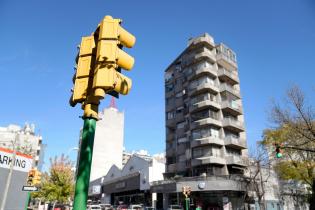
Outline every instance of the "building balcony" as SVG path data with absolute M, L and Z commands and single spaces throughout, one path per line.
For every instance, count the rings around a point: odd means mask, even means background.
M 246 148 L 246 143 L 245 139 L 236 138 L 232 136 L 229 136 L 225 137 L 224 141 L 226 146 L 237 149 L 246 149 L 247 147 Z
M 225 83 L 224 83 L 220 85 L 220 92 L 222 92 L 226 91 L 232 94 L 238 98 L 242 97 L 240 95 L 240 94 L 239 90 L 236 89 L 230 86 Z
M 170 90 L 172 91 L 165 91 L 165 98 L 169 98 L 174 96 L 174 90 Z
M 204 35 L 196 38 L 194 38 L 189 41 L 189 45 L 197 45 L 201 44 L 208 45 L 212 48 L 216 47 L 215 46 L 213 37 L 209 36 L 211 35 L 205 34 Z
M 224 118 L 223 121 L 223 127 L 236 132 L 243 132 L 245 129 L 243 125 L 244 124 L 239 121 L 229 118 Z
M 222 101 L 221 105 L 221 109 L 225 112 L 229 113 L 234 116 L 240 115 L 244 112 L 242 112 L 242 107 L 238 104 L 234 103 L 231 101 Z
M 180 172 L 181 171 L 185 171 L 186 169 L 186 162 L 178 162 L 176 165 L 176 170 Z
M 189 96 L 197 95 L 201 93 L 210 92 L 214 94 L 217 94 L 219 91 L 219 89 L 217 85 L 209 83 L 202 83 L 198 85 L 194 88 L 191 88 L 189 92 Z
M 207 60 L 211 62 L 212 63 L 216 62 L 216 58 L 215 53 L 211 52 L 213 51 L 207 50 L 203 49 L 205 50 L 199 51 L 201 52 L 196 52 L 194 56 L 193 57 L 193 62 L 196 63 L 194 62 L 199 62 L 201 60 Z
M 222 53 L 218 53 L 216 56 L 217 63 L 227 69 L 237 69 L 237 63 L 231 59 L 226 55 Z
M 219 138 L 220 137 L 210 137 L 212 136 L 204 138 L 199 139 L 195 139 L 192 141 L 191 142 L 191 148 L 205 145 L 213 144 L 223 146 L 224 144 L 224 140 Z
M 225 157 L 226 161 L 226 164 L 229 165 L 247 166 L 248 164 L 248 159 L 244 157 L 240 156 L 236 156 L 230 155 L 231 156 L 227 156 Z
M 203 68 L 199 68 L 194 71 L 188 76 L 188 80 L 192 80 L 195 79 L 204 75 L 208 75 L 209 73 L 212 77 L 216 77 L 217 75 L 216 70 L 212 67 L 201 67 Z
M 203 100 L 205 101 L 201 101 L 197 103 L 195 103 L 191 105 L 190 106 L 190 112 L 194 112 L 199 111 L 203 109 L 211 107 L 211 108 L 215 110 L 219 110 L 220 108 L 220 104 L 214 101 L 208 100 Z
M 176 149 L 172 147 L 168 147 L 166 150 L 166 155 L 167 157 L 174 156 L 176 153 Z
M 191 128 L 192 130 L 197 128 L 199 127 L 203 127 L 209 125 L 213 125 L 217 127 L 222 127 L 222 123 L 220 121 L 209 117 L 210 118 L 207 118 L 195 121 L 192 123 Z
M 222 80 L 233 85 L 238 84 L 239 84 L 239 79 L 237 75 L 231 71 L 229 71 L 223 68 L 220 68 L 218 71 L 218 77 Z
M 171 119 L 166 120 L 166 126 L 171 128 L 175 128 L 176 127 L 175 118 Z
M 210 156 L 206 157 L 204 157 L 194 158 L 192 160 L 192 164 L 193 168 L 195 166 L 207 164 L 213 164 L 224 165 L 226 164 L 226 160 L 222 157 Z
M 173 131 L 172 133 L 170 133 L 166 135 L 166 139 L 167 141 L 171 141 L 175 139 L 175 135 Z
M 176 164 L 168 164 L 167 167 L 167 171 L 168 173 L 172 173 L 176 172 Z

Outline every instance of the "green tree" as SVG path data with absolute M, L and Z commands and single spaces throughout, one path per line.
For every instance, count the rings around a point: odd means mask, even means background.
M 298 86 L 292 86 L 287 92 L 284 105 L 280 105 L 275 103 L 273 104 L 270 116 L 272 121 L 275 125 L 275 127 L 265 130 L 263 134 L 263 143 L 271 147 L 275 144 L 281 145 L 283 156 L 283 158 L 277 160 L 276 162 L 275 168 L 282 179 L 289 180 L 297 180 L 301 181 L 309 186 L 309 188 L 312 192 L 309 198 L 310 209 L 315 209 L 315 120 L 314 122 L 315 114 L 314 107 L 307 104 L 303 93 Z
M 41 199 L 43 201 L 55 202 L 60 203 L 67 203 L 71 197 L 73 199 L 74 187 L 74 174 L 72 170 L 73 164 L 71 160 L 66 156 L 62 155 L 59 157 L 55 157 L 54 159 L 50 159 L 50 168 L 48 174 L 47 172 L 42 175 L 42 179 L 39 192 L 33 194 L 33 197 Z

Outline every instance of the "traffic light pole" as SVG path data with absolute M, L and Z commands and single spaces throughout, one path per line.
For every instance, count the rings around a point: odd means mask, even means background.
M 30 192 L 28 192 L 27 195 L 27 197 L 25 205 L 25 210 L 29 209 L 28 208 L 28 207 L 30 200 Z
M 185 198 L 186 206 L 186 210 L 189 210 L 190 203 L 188 202 L 190 201 L 189 197 L 187 197 Z
M 97 117 L 86 113 L 86 108 L 85 110 L 84 123 L 82 135 L 82 139 L 80 148 L 80 152 L 78 168 L 75 188 L 74 203 L 74 210 L 86 210 L 88 194 L 88 191 L 90 176 L 91 167 L 93 151 L 94 139 L 96 125 Z M 96 108 L 98 108 L 98 104 Z M 91 104 L 86 104 L 89 105 Z

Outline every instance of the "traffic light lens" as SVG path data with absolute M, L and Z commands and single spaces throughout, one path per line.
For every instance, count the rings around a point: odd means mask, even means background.
M 282 158 L 283 154 L 282 156 L 282 153 L 277 153 L 276 156 L 278 158 Z

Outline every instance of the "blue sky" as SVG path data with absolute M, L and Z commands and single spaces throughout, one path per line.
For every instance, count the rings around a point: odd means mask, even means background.
M 45 158 L 68 152 L 69 148 L 76 146 L 83 121 L 78 117 L 83 114 L 79 106 L 74 108 L 68 106 L 77 46 L 83 36 L 91 34 L 101 19 L 106 15 L 123 19 L 123 26 L 137 37 L 136 45 L 127 52 L 135 57 L 135 66 L 127 75 L 133 79 L 133 88 L 128 96 L 122 96 L 117 103 L 119 109 L 125 111 L 125 145 L 128 150 L 147 149 L 151 154 L 163 151 L 165 147 L 164 110 L 164 70 L 186 46 L 188 38 L 207 32 L 214 37 L 216 43 L 223 42 L 233 49 L 237 54 L 248 141 L 250 145 L 261 138 L 262 130 L 270 125 L 267 116 L 267 111 L 272 97 L 279 100 L 283 97 L 286 88 L 292 83 L 300 85 L 311 101 L 314 100 L 315 40 L 315 3 L 311 0 L 266 0 L 262 1 L 234 0 L 156 1 L 141 0 L 127 1 L 80 1 L 76 0 L 36 1 L 32 0 L 24 1 L 2 0 L 0 4 L 0 74 L 0 92 L 2 99 L 0 114 L 0 126 L 6 126 L 11 123 L 22 125 L 26 122 L 35 123 L 43 138 L 44 143 L 48 144 Z M 109 105 L 109 97 L 101 103 L 100 110 Z M 75 152 L 69 153 L 74 160 Z

